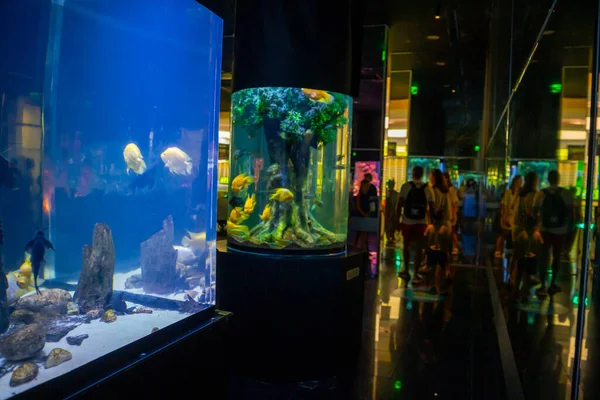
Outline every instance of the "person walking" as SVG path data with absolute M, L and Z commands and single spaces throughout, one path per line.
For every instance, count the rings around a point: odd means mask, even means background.
M 403 279 L 407 280 L 411 279 L 409 268 L 411 253 L 411 248 L 415 250 L 414 270 L 413 277 L 413 284 L 422 282 L 417 273 L 422 263 L 425 238 L 425 233 L 428 225 L 427 214 L 428 208 L 433 206 L 433 192 L 423 180 L 424 170 L 422 166 L 415 166 L 412 170 L 412 180 L 402 185 L 400 192 L 396 209 L 396 215 L 403 217 L 400 226 L 403 238 L 403 267 L 399 275 Z
M 535 276 L 536 259 L 539 245 L 543 243 L 539 230 L 538 223 L 538 215 L 534 209 L 534 201 L 537 193 L 538 177 L 535 172 L 530 172 L 525 176 L 524 183 L 520 191 L 518 196 L 515 210 L 514 223 L 512 227 L 513 253 L 510 264 L 511 283 L 518 289 L 524 276 L 528 278 L 521 292 L 521 300 L 525 301 L 527 296 L 529 285 L 537 284 L 537 279 Z
M 448 193 L 450 202 L 450 209 L 451 213 L 450 220 L 451 228 L 452 250 L 452 255 L 459 255 L 458 240 L 458 230 L 457 226 L 458 218 L 458 212 L 459 200 L 458 193 L 456 189 L 453 185 L 448 172 L 444 172 L 443 174 L 446 185 L 448 189 Z
M 450 255 L 452 245 L 451 240 L 451 218 L 452 214 L 448 188 L 440 169 L 433 169 L 430 173 L 429 181 L 431 189 L 433 193 L 433 203 L 430 207 L 430 223 L 427 229 L 427 260 L 429 268 L 435 268 L 435 284 L 432 289 L 432 293 L 438 293 L 444 296 L 447 292 L 447 285 L 441 283 L 445 278 L 446 269 Z
M 516 175 L 512 180 L 510 186 L 505 192 L 502 197 L 500 212 L 500 226 L 501 230 L 498 234 L 496 243 L 495 258 L 499 259 L 503 257 L 504 244 L 511 236 L 512 227 L 514 223 L 515 207 L 517 198 L 522 185 L 523 180 L 521 175 Z
M 386 195 L 384 212 L 385 218 L 384 225 L 386 237 L 386 242 L 388 246 L 395 246 L 395 237 L 396 229 L 398 225 L 398 217 L 396 213 L 396 206 L 398 202 L 399 193 L 395 189 L 395 180 L 393 179 L 388 180 L 386 185 L 387 189 Z
M 559 173 L 555 170 L 551 170 L 548 175 L 548 179 L 549 187 L 538 192 L 535 198 L 534 207 L 534 213 L 539 213 L 540 217 L 540 230 L 543 242 L 540 257 L 539 270 L 542 286 L 537 291 L 538 295 L 543 296 L 550 294 L 554 294 L 561 291 L 560 287 L 555 283 L 560 270 L 562 252 L 567 242 L 568 236 L 572 222 L 576 216 L 576 210 L 574 206 L 574 199 L 570 191 L 558 186 L 559 180 Z M 552 274 L 549 287 L 547 287 L 548 264 L 550 257 L 552 253 Z

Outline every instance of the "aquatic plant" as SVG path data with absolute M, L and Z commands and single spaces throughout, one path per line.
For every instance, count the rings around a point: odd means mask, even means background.
M 262 132 L 266 142 L 269 159 L 269 165 L 278 167 L 271 174 L 267 188 L 271 195 L 276 188 L 287 188 L 293 192 L 294 198 L 288 201 L 269 200 L 271 215 L 269 220 L 263 220 L 247 234 L 231 235 L 241 240 L 247 240 L 255 244 L 268 244 L 272 247 L 282 248 L 292 244 L 307 248 L 330 245 L 344 240 L 344 235 L 332 233 L 323 227 L 312 215 L 304 199 L 304 192 L 308 175 L 311 148 L 320 149 L 335 140 L 339 129 L 347 123 L 347 102 L 345 96 L 334 93 L 318 92 L 323 97 L 318 100 L 311 98 L 300 88 L 253 88 L 234 93 L 232 97 L 232 123 L 234 127 L 244 127 L 251 137 Z

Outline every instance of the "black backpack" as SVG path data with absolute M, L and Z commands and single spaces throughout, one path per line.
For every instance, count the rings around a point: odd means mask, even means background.
M 563 227 L 567 221 L 567 214 L 566 205 L 561 194 L 562 190 L 563 189 L 559 188 L 553 192 L 547 189 L 543 189 L 544 195 L 543 203 L 541 209 L 541 218 L 544 227 L 550 229 Z
M 426 215 L 427 207 L 427 200 L 425 192 L 427 185 L 423 183 L 421 187 L 417 187 L 417 186 L 413 181 L 410 182 L 411 188 L 408 193 L 404 207 L 404 216 L 410 219 L 415 220 L 420 220 L 425 219 Z

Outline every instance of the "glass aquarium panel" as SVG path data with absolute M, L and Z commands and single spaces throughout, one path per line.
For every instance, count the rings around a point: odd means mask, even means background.
M 532 172 L 537 174 L 540 184 L 540 188 L 544 188 L 548 186 L 547 179 L 549 172 L 553 170 L 557 170 L 558 165 L 556 160 L 521 160 L 517 162 L 517 170 L 519 175 L 524 176 Z
M 351 116 L 351 97 L 321 90 L 293 88 L 254 88 L 238 91 L 232 95 L 232 127 L 229 193 L 229 217 L 227 222 L 228 242 L 230 247 L 247 249 L 251 251 L 316 252 L 345 250 L 348 214 L 349 178 L 349 155 Z
M 416 166 L 420 166 L 424 168 L 423 181 L 428 182 L 429 173 L 434 169 L 440 169 L 441 163 L 439 158 L 421 157 L 408 157 L 408 164 L 407 173 L 408 175 L 407 180 L 411 180 L 411 176 L 412 169 Z
M 10 245 L 3 248 L 8 282 L 8 302 L 11 306 L 10 325 L 0 341 L 1 365 L 0 398 L 15 394 L 81 366 L 196 313 L 215 307 L 217 166 L 222 20 L 195 1 L 130 0 L 95 2 L 66 0 L 52 2 L 41 107 L 30 100 L 15 108 L 16 118 L 37 119 L 39 154 L 39 186 L 33 183 L 3 194 L 14 207 L 2 207 L 5 237 L 10 237 Z M 34 379 L 16 382 L 12 367 L 20 367 L 26 359 L 33 364 L 27 367 Z M 33 132 L 27 137 L 33 144 L 35 137 Z

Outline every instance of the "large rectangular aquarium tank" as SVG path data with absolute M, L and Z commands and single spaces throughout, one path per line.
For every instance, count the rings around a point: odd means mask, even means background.
M 216 202 L 222 19 L 193 0 L 168 1 L 149 0 L 89 1 L 52 1 L 46 57 L 43 98 L 40 187 L 34 184 L 3 193 L 3 199 L 24 195 L 32 201 L 2 211 L 4 236 L 10 239 L 11 246 L 4 245 L 9 320 L 0 312 L 4 330 L 0 339 L 0 399 L 17 394 L 73 370 L 194 315 L 209 318 L 214 309 L 216 254 Z M 39 212 L 41 219 L 29 218 L 31 213 Z M 30 173 L 22 169 L 20 176 Z
M 334 253 L 345 250 L 348 214 L 348 198 L 351 187 L 349 176 L 349 154 L 352 98 L 348 96 L 316 89 L 280 87 L 264 87 L 239 90 L 232 95 L 232 134 L 230 152 L 229 213 L 227 224 L 228 244 L 230 248 L 253 252 L 296 254 Z

